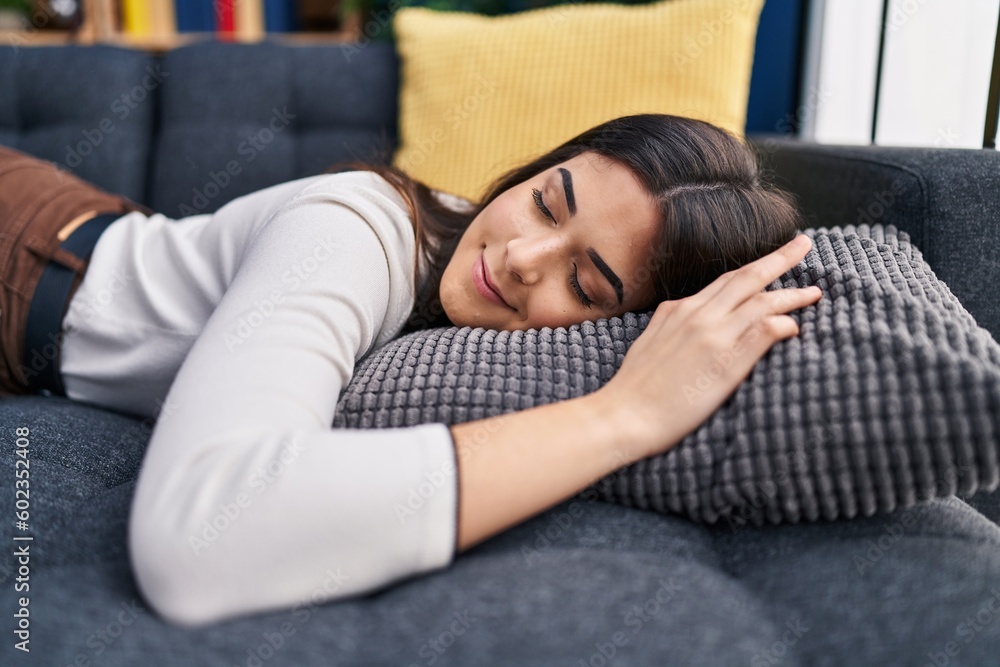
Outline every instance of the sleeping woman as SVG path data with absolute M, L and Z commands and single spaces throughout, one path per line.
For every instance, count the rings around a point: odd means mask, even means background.
M 433 190 L 394 167 L 356 163 L 240 196 L 212 213 L 173 219 L 75 178 L 52 163 L 0 147 L 0 344 L 0 397 L 44 393 L 155 420 L 136 485 L 128 525 L 128 551 L 136 584 L 154 611 L 177 625 L 200 625 L 247 614 L 369 593 L 398 581 L 447 567 L 465 550 L 544 511 L 626 464 L 668 451 L 720 407 L 776 342 L 799 334 L 790 312 L 817 302 L 819 289 L 765 289 L 803 259 L 811 247 L 791 195 L 765 182 L 755 154 L 745 142 L 704 121 L 664 114 L 639 114 L 606 121 L 499 177 L 476 202 Z M 610 381 L 587 395 L 481 420 L 368 430 L 331 428 L 338 399 L 358 362 L 402 333 L 440 326 L 517 330 L 564 327 L 630 312 L 654 311 Z M 683 391 L 723 353 L 733 358 L 711 385 L 692 397 Z M 422 503 L 409 503 L 418 488 Z

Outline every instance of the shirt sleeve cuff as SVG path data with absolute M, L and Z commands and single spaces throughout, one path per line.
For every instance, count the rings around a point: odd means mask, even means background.
M 459 495 L 457 451 L 449 427 L 443 423 L 429 423 L 413 427 L 424 446 L 426 457 L 420 483 L 407 493 L 405 506 L 397 509 L 401 521 L 412 520 L 419 514 L 425 515 L 422 519 L 426 527 L 423 567 L 429 570 L 445 567 L 451 564 L 457 554 Z

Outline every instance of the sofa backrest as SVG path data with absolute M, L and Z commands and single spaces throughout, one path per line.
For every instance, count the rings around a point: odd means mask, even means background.
M 362 49 L 340 45 L 317 46 L 239 45 L 208 42 L 167 52 L 159 63 L 164 73 L 150 167 L 148 198 L 150 207 L 174 217 L 212 211 L 233 198 L 274 184 L 322 172 L 336 162 L 354 159 L 388 163 L 396 144 L 398 66 L 394 48 L 384 43 L 372 43 Z
M 393 46 L 374 42 L 360 48 L 346 45 L 284 46 L 268 43 L 254 45 L 205 42 L 175 49 L 159 57 L 118 46 L 0 48 L 0 143 L 60 164 L 79 176 L 113 192 L 121 193 L 173 218 L 214 211 L 230 200 L 268 185 L 319 173 L 341 160 L 389 161 L 396 144 L 398 64 Z
M 123 194 L 139 202 L 147 200 L 147 182 L 156 109 L 156 90 L 147 90 L 142 84 L 155 68 L 156 59 L 143 53 L 119 48 L 66 46 L 21 48 L 0 46 L 0 143 L 59 164 L 71 172 L 112 192 Z

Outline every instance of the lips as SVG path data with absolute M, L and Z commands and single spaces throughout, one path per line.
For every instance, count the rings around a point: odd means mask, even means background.
M 500 299 L 507 307 L 511 307 L 500 291 L 493 282 L 490 276 L 489 270 L 485 260 L 485 255 L 484 252 L 481 256 L 481 262 L 484 282 Z
M 486 281 L 488 286 L 503 300 L 505 304 L 509 305 L 498 288 L 496 287 L 491 278 L 490 274 L 489 269 L 485 262 L 485 258 L 483 255 L 483 261 L 484 277 Z

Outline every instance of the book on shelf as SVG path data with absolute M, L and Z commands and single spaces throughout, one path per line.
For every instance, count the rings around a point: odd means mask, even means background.
M 299 33 L 306 37 L 321 35 L 348 36 L 357 24 L 358 17 L 342 16 L 342 0 L 80 0 L 83 8 L 83 21 L 79 30 L 71 33 L 68 39 L 84 43 L 103 42 L 119 42 L 163 48 L 185 41 L 184 36 L 211 35 L 222 41 L 257 41 L 272 33 Z
M 201 0 L 174 0 L 177 32 L 206 32 L 214 30 L 215 20 L 213 13 L 213 7 L 211 2 L 206 3 Z
M 122 26 L 122 30 L 128 34 L 139 36 L 162 35 L 173 33 L 177 30 L 173 5 L 173 0 L 121 0 L 120 7 Z
M 181 32 L 230 32 L 239 36 L 252 37 L 261 35 L 265 32 L 292 32 L 300 29 L 298 20 L 299 10 L 298 5 L 301 0 L 166 0 L 165 4 L 173 5 L 176 16 L 176 31 Z M 332 11 L 336 11 L 338 4 L 337 0 L 327 3 Z
M 265 28 L 268 32 L 290 32 L 299 30 L 298 14 L 295 2 L 292 0 L 263 0 Z
M 236 0 L 237 4 L 234 13 L 234 22 L 233 26 L 235 34 L 249 40 L 257 40 L 263 38 L 265 31 L 265 23 L 264 4 L 262 0 Z

